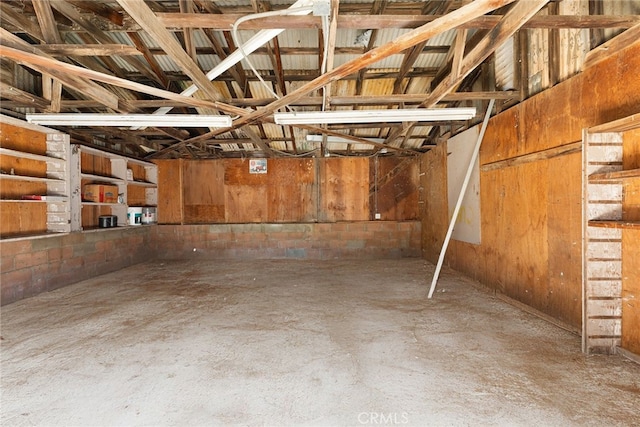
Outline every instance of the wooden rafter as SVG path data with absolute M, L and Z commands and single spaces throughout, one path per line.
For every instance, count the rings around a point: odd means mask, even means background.
M 624 28 L 630 28 L 640 22 L 640 16 L 634 15 L 617 16 L 613 15 L 557 15 L 555 16 L 538 16 L 525 23 L 522 28 L 530 29 L 535 28 L 583 28 L 587 29 Z M 442 15 L 424 15 L 378 14 L 374 13 L 360 14 L 341 14 L 336 22 L 339 29 L 363 29 L 416 28 L 440 18 Z M 183 28 L 188 26 L 218 30 L 226 30 L 243 15 L 230 13 L 213 16 L 198 14 L 186 15 L 178 13 L 158 13 L 158 19 L 168 28 Z M 248 21 L 240 25 L 239 29 L 270 29 L 274 28 L 295 29 L 321 28 L 321 22 L 319 17 L 309 16 L 295 16 L 279 17 L 275 16 Z M 473 29 L 491 29 L 502 20 L 503 15 L 487 15 L 460 24 L 460 28 Z
M 217 91 L 198 66 L 173 37 L 164 27 L 159 21 L 151 9 L 143 2 L 132 0 L 117 0 L 120 5 L 126 10 L 128 14 L 142 26 L 148 34 L 154 38 L 176 63 L 208 97 L 212 100 L 218 100 L 224 97 Z
M 499 46 L 510 37 L 526 22 L 543 7 L 548 3 L 548 0 L 530 0 L 517 2 L 504 17 L 500 24 L 488 32 L 486 36 L 467 54 L 461 62 L 459 72 L 456 74 L 451 73 L 434 88 L 426 99 L 421 103 L 420 107 L 430 107 L 434 105 L 443 98 L 446 94 L 454 89 L 458 84 Z M 406 123 L 394 130 L 391 135 L 387 138 L 386 142 L 389 143 L 397 138 L 409 129 L 414 127 L 416 123 Z
M 424 94 L 401 94 L 397 95 L 344 96 L 335 96 L 331 98 L 333 106 L 356 106 L 401 104 L 406 105 L 417 105 L 424 101 Z M 451 102 L 494 99 L 499 100 L 510 100 L 519 98 L 519 91 L 476 91 L 474 92 L 456 92 L 445 95 L 441 101 Z M 250 107 L 259 107 L 267 105 L 275 100 L 275 98 L 235 98 L 222 100 L 224 103 L 232 106 L 245 108 Z M 155 100 L 133 100 L 127 102 L 137 108 L 183 107 L 185 103 L 162 99 Z M 97 108 L 103 105 L 95 101 L 87 100 L 63 100 L 61 104 L 62 110 L 71 110 L 87 108 Z M 322 106 L 323 100 L 320 96 L 307 96 L 289 104 L 293 106 Z M 12 108 L 28 106 L 32 101 L 26 99 L 24 104 L 17 100 L 11 101 L 2 101 L 7 108 Z
M 89 80 L 73 75 L 68 74 L 63 70 L 57 69 L 52 69 L 46 66 L 42 67 L 37 64 L 29 64 L 30 67 L 41 73 L 48 74 L 59 80 L 66 86 L 77 91 L 109 108 L 115 110 L 119 110 L 118 98 L 106 89 Z M 0 27 L 0 49 L 4 50 L 9 49 L 14 50 L 18 55 L 14 60 L 20 63 L 20 56 L 30 56 L 38 59 L 41 63 L 56 62 L 72 67 L 72 65 L 57 61 L 11 33 Z
M 56 79 L 61 74 L 67 73 L 67 75 L 82 77 L 88 79 L 99 81 L 132 90 L 172 100 L 181 102 L 189 106 L 198 106 L 220 110 L 232 113 L 232 114 L 245 113 L 245 110 L 218 102 L 214 102 L 187 97 L 171 92 L 144 85 L 138 83 L 86 69 L 58 61 L 52 58 L 44 58 L 37 54 L 27 52 L 2 45 L 0 48 L 0 54 L 15 61 L 26 64 L 27 66 L 45 70 L 45 72 L 56 73 Z M 111 98 L 114 95 L 107 91 Z M 117 97 L 115 103 L 117 107 Z
M 114 40 L 89 20 L 85 18 L 73 7 L 65 1 L 54 1 L 52 6 L 61 13 L 87 31 L 87 35 L 101 43 L 112 44 Z M 163 83 L 146 64 L 135 57 L 129 56 L 124 56 L 123 59 L 150 79 L 159 83 Z M 118 74 L 123 75 L 122 71 L 118 65 L 113 61 L 109 61 L 110 68 Z
M 273 102 L 260 110 L 242 116 L 235 120 L 231 128 L 218 130 L 174 145 L 154 155 L 161 155 L 184 144 L 202 139 L 206 139 L 243 126 L 259 120 L 288 104 L 321 87 L 359 70 L 390 55 L 400 52 L 445 31 L 455 28 L 462 23 L 483 15 L 505 5 L 512 3 L 515 0 L 477 0 L 419 28 L 402 35 L 393 41 L 370 51 L 358 59 L 349 61 L 291 92 L 286 96 Z
M 44 39 L 46 43 L 52 43 L 61 44 L 62 40 L 55 21 L 49 0 L 43 0 L 32 3 L 33 4 Z M 55 112 L 59 112 L 62 93 L 62 85 L 60 81 L 54 79 L 47 75 L 43 75 L 42 82 L 43 97 L 51 102 L 48 111 Z

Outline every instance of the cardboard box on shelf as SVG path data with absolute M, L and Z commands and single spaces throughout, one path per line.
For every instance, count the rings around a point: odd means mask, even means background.
M 82 196 L 82 200 L 84 201 L 100 203 L 118 203 L 118 187 L 114 185 L 92 184 L 87 184 L 83 186 Z

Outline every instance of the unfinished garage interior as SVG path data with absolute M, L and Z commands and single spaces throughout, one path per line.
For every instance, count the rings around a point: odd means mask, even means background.
M 1 0 L 0 5 L 0 85 L 1 425 L 12 425 L 322 425 L 637 425 L 640 414 L 640 0 Z

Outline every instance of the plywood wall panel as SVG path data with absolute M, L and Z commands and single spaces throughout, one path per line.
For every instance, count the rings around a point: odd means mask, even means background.
M 267 186 L 247 185 L 248 186 L 237 185 L 227 187 L 225 192 L 226 222 L 233 223 L 252 223 L 267 222 L 268 214 L 268 209 Z
M 567 324 L 579 326 L 581 319 L 582 288 L 576 285 L 582 282 L 582 248 L 581 244 L 582 236 L 581 218 L 582 214 L 582 201 L 580 192 L 566 190 L 579 188 L 581 184 L 581 177 L 579 173 L 582 166 L 582 158 L 580 152 L 548 160 L 548 175 L 544 178 L 548 185 L 548 201 L 547 206 L 548 228 L 547 232 L 548 246 L 548 282 L 546 300 L 538 309 Z
M 136 185 L 128 185 L 127 192 L 127 202 L 128 206 L 138 207 L 146 206 L 146 197 L 145 192 L 146 188 L 142 186 Z
M 183 189 L 182 170 L 183 160 L 155 160 L 154 162 L 158 167 L 158 196 L 157 219 L 160 224 L 181 224 L 183 220 Z
M 447 175 L 446 170 L 446 144 L 439 144 L 426 155 L 422 156 L 420 167 L 420 186 L 421 192 L 420 203 L 422 238 L 422 249 L 424 257 L 431 262 L 437 262 L 440 249 L 444 241 L 448 225 Z
M 374 219 L 376 212 L 380 214 L 381 220 L 418 219 L 418 180 L 419 160 L 414 157 L 382 157 L 377 159 L 373 157 L 370 161 L 370 219 Z
M 0 176 L 0 197 L 4 199 L 15 199 L 13 200 L 21 199 L 23 195 L 43 195 L 47 194 L 47 187 L 46 183 L 39 182 L 19 181 L 4 179 Z
M 317 210 L 317 196 L 315 159 L 277 159 L 270 162 L 268 171 L 269 179 L 269 184 L 266 189 L 267 193 L 268 209 L 266 222 L 308 222 L 316 220 Z
M 184 219 L 185 223 L 201 223 L 224 222 L 225 203 L 224 182 L 225 164 L 218 162 L 203 160 L 197 160 L 193 161 L 184 161 L 183 164 Z
M 0 236 L 7 237 L 43 233 L 47 231 L 46 203 L 31 202 L 0 202 Z M 0 126 L 0 146 L 9 149 L 42 155 L 46 154 L 46 134 L 36 131 L 3 123 Z M 46 177 L 46 164 L 43 162 L 6 155 L 0 155 L 0 168 L 3 174 L 12 174 L 39 177 Z M 0 178 L 0 198 L 19 200 L 24 195 L 42 195 L 48 193 L 46 184 L 39 182 L 19 181 Z
M 45 233 L 47 231 L 46 218 L 46 203 L 24 202 L 0 202 L 0 234 L 3 238 L 14 237 L 24 235 Z
M 624 262 L 622 268 L 623 285 L 622 294 L 622 328 L 621 347 L 634 353 L 640 355 L 640 255 L 640 230 L 630 230 L 623 230 L 622 255 Z
M 185 223 L 277 223 L 353 221 L 369 220 L 369 190 L 371 186 L 370 158 L 315 158 L 297 159 L 284 158 L 280 159 L 268 159 L 266 174 L 251 174 L 249 168 L 249 161 L 241 159 L 183 161 L 173 160 L 155 161 L 159 168 L 159 194 L 158 217 L 160 223 L 181 220 Z M 383 161 L 383 171 L 392 171 L 403 161 L 403 166 L 384 182 L 382 197 L 386 204 L 386 220 L 412 220 L 417 218 L 419 158 L 409 160 L 391 159 Z
M 0 126 L 0 147 L 42 155 L 46 154 L 46 134 L 37 131 L 8 124 L 2 123 Z
M 491 287 L 533 307 L 577 329 L 581 327 L 581 191 L 582 167 L 579 154 L 570 154 L 488 171 L 481 172 L 482 242 L 477 246 L 452 241 L 445 262 Z M 601 124 L 636 113 L 640 104 L 640 81 L 635 70 L 640 69 L 640 40 L 568 80 L 497 115 L 490 120 L 480 153 L 481 165 L 519 157 L 526 154 L 542 153 L 549 148 L 568 145 L 582 140 L 582 129 Z M 443 170 L 426 172 L 435 179 L 425 182 L 426 206 L 422 220 L 423 250 L 427 259 L 433 260 L 433 255 L 439 250 L 446 225 L 434 226 L 434 221 L 442 217 L 435 202 L 429 204 L 431 198 L 446 200 L 446 187 L 440 181 L 446 172 L 446 153 L 433 149 L 422 163 Z M 638 191 L 634 184 L 628 184 L 626 197 L 628 214 L 636 216 L 635 198 Z M 439 208 L 446 212 L 446 202 Z M 630 163 L 637 160 L 624 159 Z
M 268 184 L 271 177 L 270 169 L 278 168 L 274 165 L 280 159 L 269 159 L 267 162 L 267 173 L 264 174 L 250 173 L 250 160 L 246 159 L 239 160 L 234 159 L 223 160 L 224 166 L 224 185 L 245 185 L 264 186 Z
M 326 158 L 321 161 L 321 187 L 322 201 L 321 210 L 326 221 L 348 221 L 369 220 L 369 158 L 351 158 Z

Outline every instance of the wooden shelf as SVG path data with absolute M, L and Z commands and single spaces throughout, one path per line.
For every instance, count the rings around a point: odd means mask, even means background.
M 99 202 L 95 202 L 83 201 L 81 202 L 83 206 L 125 206 L 124 204 L 120 203 L 113 203 Z
M 145 187 L 151 187 L 149 188 L 157 187 L 157 184 L 151 183 L 152 182 L 141 181 L 137 181 L 133 180 L 135 181 L 127 181 L 128 186 L 129 185 L 133 185 Z
M 124 183 L 124 180 L 119 178 L 100 175 L 91 174 L 87 173 L 81 173 L 81 178 L 95 181 L 100 182 L 98 181 L 120 184 Z
M 66 181 L 52 178 L 41 177 L 37 177 L 22 175 L 0 174 L 0 178 L 5 179 L 21 181 L 35 182 L 56 183 L 63 183 Z
M 0 199 L 0 202 L 17 203 L 51 203 L 50 201 L 42 200 L 33 200 L 13 199 Z
M 60 158 L 52 157 L 44 155 L 40 155 L 32 153 L 24 152 L 0 147 L 0 154 L 7 155 L 15 157 L 28 159 L 47 162 L 54 163 L 63 163 L 67 160 Z
M 588 226 L 593 227 L 607 228 L 622 229 L 640 229 L 640 221 L 611 220 L 588 220 Z
M 640 169 L 632 169 L 630 170 L 624 170 L 608 172 L 600 173 L 596 173 L 589 175 L 589 183 L 608 183 L 618 181 L 625 179 L 637 178 L 640 177 Z

